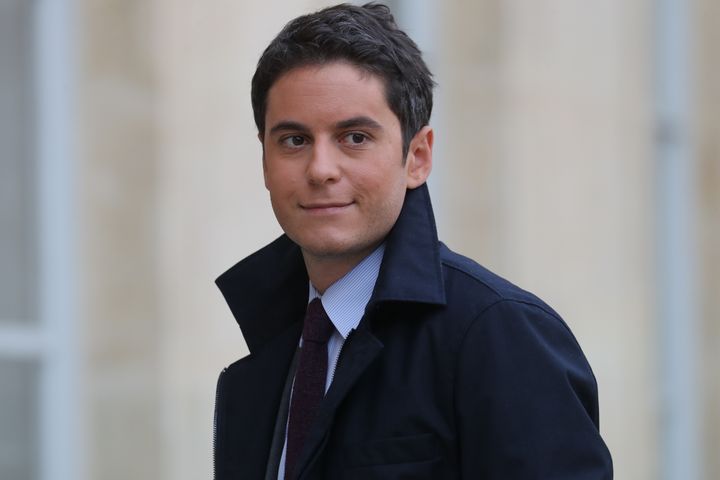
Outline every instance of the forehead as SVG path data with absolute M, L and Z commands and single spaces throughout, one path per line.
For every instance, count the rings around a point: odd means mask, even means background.
M 267 100 L 266 121 L 287 120 L 285 116 L 320 117 L 336 121 L 343 118 L 361 115 L 375 117 L 379 120 L 391 121 L 390 117 L 397 121 L 387 102 L 384 82 L 381 77 L 347 62 L 339 61 L 319 65 L 313 64 L 296 67 L 280 76 L 269 90 Z

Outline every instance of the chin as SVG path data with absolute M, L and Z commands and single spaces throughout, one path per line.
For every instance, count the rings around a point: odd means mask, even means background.
M 354 249 L 351 249 L 344 245 L 340 244 L 306 245 L 300 245 L 303 251 L 317 258 L 336 258 L 355 253 Z
M 305 253 L 319 259 L 327 259 L 348 257 L 352 257 L 367 252 L 371 247 L 364 244 L 360 244 L 342 239 L 331 239 L 325 238 L 316 242 L 296 242 Z

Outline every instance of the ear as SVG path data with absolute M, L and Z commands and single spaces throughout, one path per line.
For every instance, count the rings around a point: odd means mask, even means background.
M 262 164 L 263 168 L 264 182 L 266 189 L 268 188 L 268 177 L 267 166 L 265 157 L 264 138 L 263 133 L 259 132 L 258 133 L 257 137 L 261 144 L 262 150 Z
M 410 143 L 406 160 L 406 172 L 407 188 L 412 189 L 416 188 L 425 183 L 432 169 L 432 151 L 434 136 L 432 128 L 426 125 L 414 136 Z

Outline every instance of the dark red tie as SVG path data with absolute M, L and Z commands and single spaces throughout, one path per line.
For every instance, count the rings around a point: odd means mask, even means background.
M 305 439 L 315 419 L 321 401 L 324 396 L 328 364 L 328 354 L 327 343 L 335 329 L 325 311 L 319 298 L 315 298 L 309 303 L 304 322 L 299 360 L 294 382 L 289 413 L 286 454 L 285 475 L 285 480 L 291 479 L 297 458 L 304 445 Z

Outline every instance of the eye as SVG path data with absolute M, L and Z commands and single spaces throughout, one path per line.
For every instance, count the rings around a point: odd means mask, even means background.
M 352 132 L 347 134 L 342 137 L 342 142 L 352 146 L 363 145 L 369 140 L 368 136 L 362 133 L 358 132 Z
M 307 143 L 305 137 L 298 135 L 291 135 L 281 139 L 281 144 L 286 147 L 293 148 L 301 147 Z

